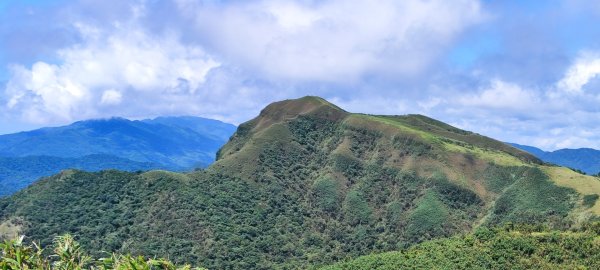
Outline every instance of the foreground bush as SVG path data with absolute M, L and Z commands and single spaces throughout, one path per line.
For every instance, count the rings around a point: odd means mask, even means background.
M 71 235 L 66 235 L 55 238 L 52 251 L 45 250 L 35 243 L 29 245 L 23 243 L 23 237 L 6 241 L 0 245 L 1 252 L 0 257 L 0 269 L 4 270 L 13 269 L 25 270 L 29 269 L 44 270 L 79 270 L 88 269 L 92 270 L 101 269 L 106 270 L 110 269 L 127 270 L 151 270 L 155 269 L 174 270 L 183 270 L 192 269 L 190 265 L 181 266 L 177 266 L 165 259 L 148 259 L 141 256 L 135 257 L 128 255 L 113 254 L 108 258 L 94 259 L 87 255 Z M 203 268 L 194 268 L 198 270 Z

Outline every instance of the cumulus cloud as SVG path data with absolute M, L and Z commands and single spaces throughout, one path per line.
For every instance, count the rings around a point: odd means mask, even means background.
M 527 110 L 540 105 L 533 91 L 524 89 L 520 86 L 516 84 L 507 82 L 497 79 L 491 81 L 490 86 L 476 94 L 463 97 L 460 97 L 458 103 L 464 106 L 470 106 L 499 109 L 522 110 Z
M 582 54 L 568 70 L 564 77 L 559 81 L 557 85 L 559 89 L 567 93 L 576 94 L 581 94 L 584 90 L 583 88 L 593 79 L 600 74 L 600 54 L 587 52 Z
M 178 0 L 179 8 L 196 22 L 196 28 L 212 51 L 245 68 L 259 71 L 259 75 L 269 78 L 305 81 L 354 82 L 365 76 L 388 76 L 389 78 L 416 74 L 428 67 L 446 46 L 468 27 L 481 21 L 485 17 L 478 1 L 473 0 L 445 1 L 441 0 L 421 1 L 416 0 L 402 1 L 388 0 L 366 1 L 351 0 L 305 1 L 278 1 L 272 0 L 231 2 L 226 5 L 199 5 L 197 1 Z
M 274 100 L 312 94 L 334 97 L 364 88 L 364 78 L 384 77 L 382 87 L 401 77 L 409 77 L 427 69 L 455 38 L 467 28 L 483 20 L 485 16 L 477 0 L 462 0 L 451 3 L 439 0 L 425 1 L 410 0 L 401 2 L 389 0 L 367 1 L 277 1 L 271 0 L 230 2 L 181 0 L 159 2 L 132 0 L 113 6 L 100 1 L 82 1 L 54 13 L 66 16 L 61 25 L 77 35 L 76 42 L 57 50 L 50 60 L 36 59 L 28 65 L 17 63 L 11 65 L 9 79 L 0 102 L 6 101 L 1 116 L 41 124 L 61 124 L 76 120 L 114 115 L 139 118 L 168 114 L 191 114 L 213 117 L 238 123 L 250 118 L 265 105 Z
M 154 36 L 133 25 L 125 26 L 121 25 L 111 29 L 99 29 L 89 25 L 76 24 L 84 39 L 82 42 L 61 50 L 57 54 L 56 64 L 39 61 L 28 68 L 22 65 L 12 65 L 11 76 L 5 91 L 8 97 L 7 109 L 11 113 L 17 114 L 29 121 L 36 122 L 69 121 L 75 118 L 102 116 L 102 106 L 126 103 L 126 106 L 136 107 L 144 103 L 155 103 L 168 96 L 176 96 L 193 97 L 195 93 L 204 82 L 209 71 L 220 65 L 199 47 L 180 43 L 176 35 Z M 147 99 L 137 99 L 136 96 L 145 96 Z
M 536 146 L 546 150 L 586 147 L 600 148 L 600 144 L 597 139 L 600 129 L 595 127 L 600 118 L 600 109 L 597 105 L 600 100 L 594 91 L 583 91 L 599 72 L 594 71 L 596 63 L 595 57 L 580 58 L 567 68 L 565 73 L 559 81 L 550 83 L 540 89 L 527 87 L 515 82 L 510 82 L 500 79 L 494 79 L 474 93 L 460 93 L 454 92 L 455 98 L 447 97 L 448 101 L 432 113 L 438 117 L 464 129 L 475 131 L 501 140 Z

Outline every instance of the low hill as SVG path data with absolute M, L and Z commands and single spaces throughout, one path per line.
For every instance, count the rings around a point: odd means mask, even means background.
M 553 151 L 544 151 L 535 147 L 522 145 L 511 143 L 511 145 L 524 151 L 526 151 L 534 155 L 545 162 L 580 170 L 590 175 L 595 175 L 600 173 L 600 150 L 588 148 L 570 149 L 561 149 Z
M 163 168 L 158 164 L 146 162 L 139 162 L 108 155 L 97 154 L 74 158 L 65 158 L 46 156 L 6 157 L 0 157 L 0 197 L 9 195 L 29 185 L 41 177 L 54 175 L 65 169 L 78 169 L 88 171 L 98 171 L 110 168 L 126 171 L 132 171 L 156 169 Z
M 571 228 L 600 215 L 600 206 L 597 202 L 600 180 L 559 167 L 548 167 L 532 155 L 487 137 L 461 130 L 421 115 L 381 116 L 349 113 L 317 96 L 272 103 L 255 118 L 241 125 L 226 145 L 219 150 L 216 162 L 204 170 L 188 173 L 157 171 L 142 173 L 107 171 L 92 173 L 69 171 L 45 179 L 10 197 L 0 200 L 0 225 L 6 237 L 19 231 L 47 246 L 54 236 L 69 233 L 78 236 L 83 246 L 99 255 L 112 251 L 168 257 L 178 264 L 187 262 L 213 269 L 292 269 L 326 265 L 367 254 L 402 249 L 424 241 L 462 234 L 483 226 L 495 226 L 507 223 L 542 224 L 551 228 Z
M 507 231 L 500 229 L 487 229 L 483 228 L 472 234 L 424 243 L 406 250 L 365 256 L 346 262 L 342 262 L 328 267 L 320 268 L 324 270 L 384 270 L 407 269 L 596 269 L 600 260 L 600 253 L 599 230 L 587 230 L 571 232 L 551 231 Z

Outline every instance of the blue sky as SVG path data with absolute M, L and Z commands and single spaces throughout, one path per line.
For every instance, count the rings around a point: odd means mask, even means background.
M 505 141 L 537 146 L 549 150 L 560 148 L 600 147 L 600 45 L 600 5 L 591 0 L 549 1 L 408 0 L 404 1 L 313 0 L 279 1 L 126 0 L 120 1 L 85 0 L 5 0 L 0 2 L 0 133 L 64 124 L 83 119 L 109 117 L 143 118 L 164 115 L 194 115 L 241 123 L 253 117 L 269 102 L 308 95 L 319 95 L 350 111 L 379 114 L 421 113 L 461 127 Z

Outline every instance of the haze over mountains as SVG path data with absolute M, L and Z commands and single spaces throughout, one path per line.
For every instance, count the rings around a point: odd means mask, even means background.
M 101 119 L 76 122 L 67 126 L 48 128 L 0 136 L 0 196 L 9 194 L 24 187 L 43 176 L 49 176 L 62 170 L 72 168 L 90 171 L 96 171 L 104 169 L 116 169 L 130 171 L 157 169 L 166 169 L 176 171 L 182 171 L 205 167 L 214 161 L 217 150 L 223 145 L 235 130 L 235 126 L 215 120 L 187 116 L 185 117 L 161 117 L 154 119 L 134 121 L 121 118 Z
M 600 150 L 588 148 L 570 149 L 561 149 L 553 151 L 545 151 L 535 147 L 511 143 L 512 146 L 528 152 L 534 155 L 544 161 L 547 162 L 580 170 L 590 175 L 595 175 L 600 173 Z
M 178 263 L 188 262 L 214 269 L 302 269 L 329 264 L 372 253 L 402 249 L 430 239 L 446 237 L 469 232 L 479 227 L 500 226 L 506 223 L 536 225 L 559 229 L 575 227 L 600 216 L 600 181 L 596 178 L 579 174 L 563 167 L 546 166 L 534 156 L 496 140 L 454 127 L 422 115 L 382 116 L 349 113 L 317 96 L 273 103 L 262 110 L 259 116 L 239 126 L 234 135 L 218 152 L 217 161 L 204 170 L 187 173 L 157 171 L 134 173 L 111 170 L 94 173 L 70 170 L 42 180 L 10 197 L 0 199 L 0 227 L 5 236 L 19 231 L 47 246 L 54 237 L 68 232 L 78 236 L 84 247 L 96 256 L 112 251 L 168 257 Z M 503 235 L 498 243 L 507 243 Z

